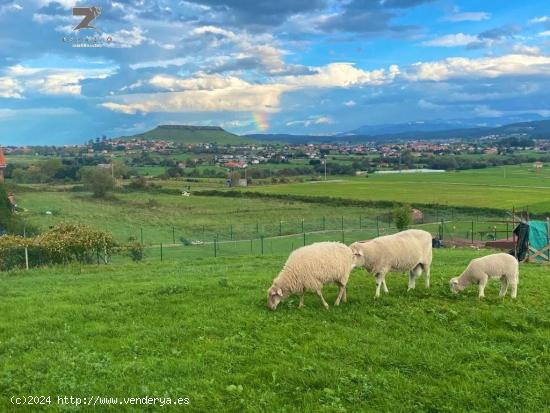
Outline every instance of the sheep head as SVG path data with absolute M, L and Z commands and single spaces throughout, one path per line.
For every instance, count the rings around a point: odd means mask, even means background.
M 268 290 L 267 295 L 267 306 L 272 310 L 276 310 L 277 307 L 283 298 L 284 297 L 282 289 L 274 285 Z
M 356 243 L 355 243 L 350 246 L 353 254 L 353 263 L 355 267 L 362 266 L 364 266 L 365 262 L 364 252 L 363 252 L 362 248 L 355 244 L 358 244 Z
M 449 285 L 450 289 L 453 293 L 457 293 L 463 290 L 465 288 L 464 287 L 459 281 L 459 277 L 454 277 L 449 281 Z

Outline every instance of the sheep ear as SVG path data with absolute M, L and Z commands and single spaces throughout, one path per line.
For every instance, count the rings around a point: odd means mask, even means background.
M 283 295 L 282 291 L 283 290 L 279 288 L 278 290 L 277 288 L 277 295 L 282 296 Z

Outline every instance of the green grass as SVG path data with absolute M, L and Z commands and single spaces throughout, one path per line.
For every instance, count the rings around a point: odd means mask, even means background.
M 410 412 L 490 412 L 517 411 L 538 413 L 549 410 L 550 352 L 550 292 L 546 266 L 522 265 L 517 301 L 498 298 L 498 283 L 490 283 L 483 301 L 478 300 L 476 285 L 457 296 L 448 291 L 447 280 L 461 271 L 470 259 L 487 251 L 457 250 L 435 250 L 432 289 L 424 290 L 421 279 L 416 290 L 406 294 L 406 276 L 388 276 L 389 295 L 374 300 L 374 280 L 361 270 L 355 270 L 348 287 L 349 302 L 325 312 L 315 294 L 306 295 L 306 308 L 299 310 L 295 296 L 286 300 L 275 313 L 265 309 L 266 291 L 287 257 L 207 258 L 167 263 L 53 268 L 0 275 L 0 361 L 0 411 L 40 411 L 36 409 L 16 408 L 8 402 L 11 395 L 52 395 L 132 397 L 154 396 L 189 397 L 191 404 L 186 408 L 99 407 L 79 410 L 110 412 L 138 411 L 331 412 Z M 324 296 L 333 303 L 338 289 L 327 285 Z M 80 409 L 53 405 L 41 411 L 76 411 Z
M 521 165 L 436 174 L 417 173 L 413 174 L 380 175 L 372 174 L 367 178 L 331 177 L 332 181 L 317 183 L 301 183 L 273 185 L 264 187 L 252 187 L 247 190 L 270 193 L 315 196 L 327 196 L 366 200 L 383 200 L 425 204 L 436 204 L 454 206 L 468 206 L 472 207 L 510 209 L 514 206 L 519 209 L 529 206 L 530 211 L 538 213 L 550 212 L 550 169 L 545 169 L 540 174 L 532 170 L 530 165 Z
M 143 229 L 145 243 L 172 243 L 174 234 L 177 242 L 180 238 L 212 240 L 217 234 L 220 239 L 230 239 L 233 232 L 233 240 L 264 235 L 278 235 L 280 228 L 283 234 L 302 232 L 301 222 L 304 218 L 304 231 L 311 231 L 322 229 L 324 216 L 326 229 L 340 229 L 342 215 L 346 228 L 359 228 L 359 216 L 362 216 L 364 225 L 375 225 L 372 220 L 381 210 L 356 207 L 335 207 L 316 204 L 255 199 L 169 195 L 140 192 L 121 194 L 117 192 L 115 200 L 96 200 L 86 193 L 60 192 L 24 192 L 17 194 L 19 206 L 28 210 L 20 216 L 43 230 L 60 222 L 79 222 L 112 232 L 118 240 L 125 241 L 131 236 L 141 239 L 141 229 Z M 186 187 L 186 182 L 181 182 L 180 187 Z M 53 215 L 45 215 L 48 210 Z

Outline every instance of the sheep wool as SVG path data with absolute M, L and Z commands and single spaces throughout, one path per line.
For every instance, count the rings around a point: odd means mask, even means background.
M 414 229 L 400 232 L 396 234 L 379 237 L 368 241 L 355 242 L 350 246 L 358 259 L 358 264 L 362 266 L 375 276 L 377 284 L 376 297 L 380 296 L 380 288 L 383 287 L 385 293 L 389 293 L 384 278 L 389 271 L 401 272 L 409 271 L 409 279 L 408 290 L 415 289 L 416 278 L 424 272 L 426 277 L 425 283 L 427 289 L 430 284 L 430 269 L 432 261 L 432 237 L 429 232 Z
M 336 283 L 339 287 L 339 293 L 334 305 L 339 305 L 341 298 L 346 302 L 346 287 L 350 273 L 355 265 L 356 259 L 350 248 L 344 244 L 336 242 L 321 242 L 300 248 L 291 253 L 279 275 L 275 278 L 268 292 L 268 307 L 274 311 L 281 300 L 291 294 L 300 294 L 300 307 L 303 307 L 304 291 L 312 291 L 318 294 L 325 308 L 329 307 L 322 294 L 322 287 L 328 283 Z
M 519 281 L 519 264 L 517 259 L 512 255 L 505 253 L 497 253 L 472 260 L 460 276 L 452 278 L 449 283 L 451 291 L 457 293 L 461 291 L 471 284 L 479 284 L 479 297 L 483 299 L 485 286 L 490 279 L 501 279 L 501 287 L 499 296 L 504 297 L 507 292 L 508 286 L 511 286 L 511 297 L 515 299 L 517 296 L 517 288 Z

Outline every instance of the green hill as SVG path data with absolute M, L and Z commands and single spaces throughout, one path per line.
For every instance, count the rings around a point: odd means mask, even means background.
M 228 144 L 232 145 L 252 142 L 252 140 L 228 132 L 221 127 L 203 126 L 179 125 L 160 125 L 155 128 L 146 132 L 125 138 L 129 139 L 166 140 L 184 144 L 215 143 L 223 145 Z

